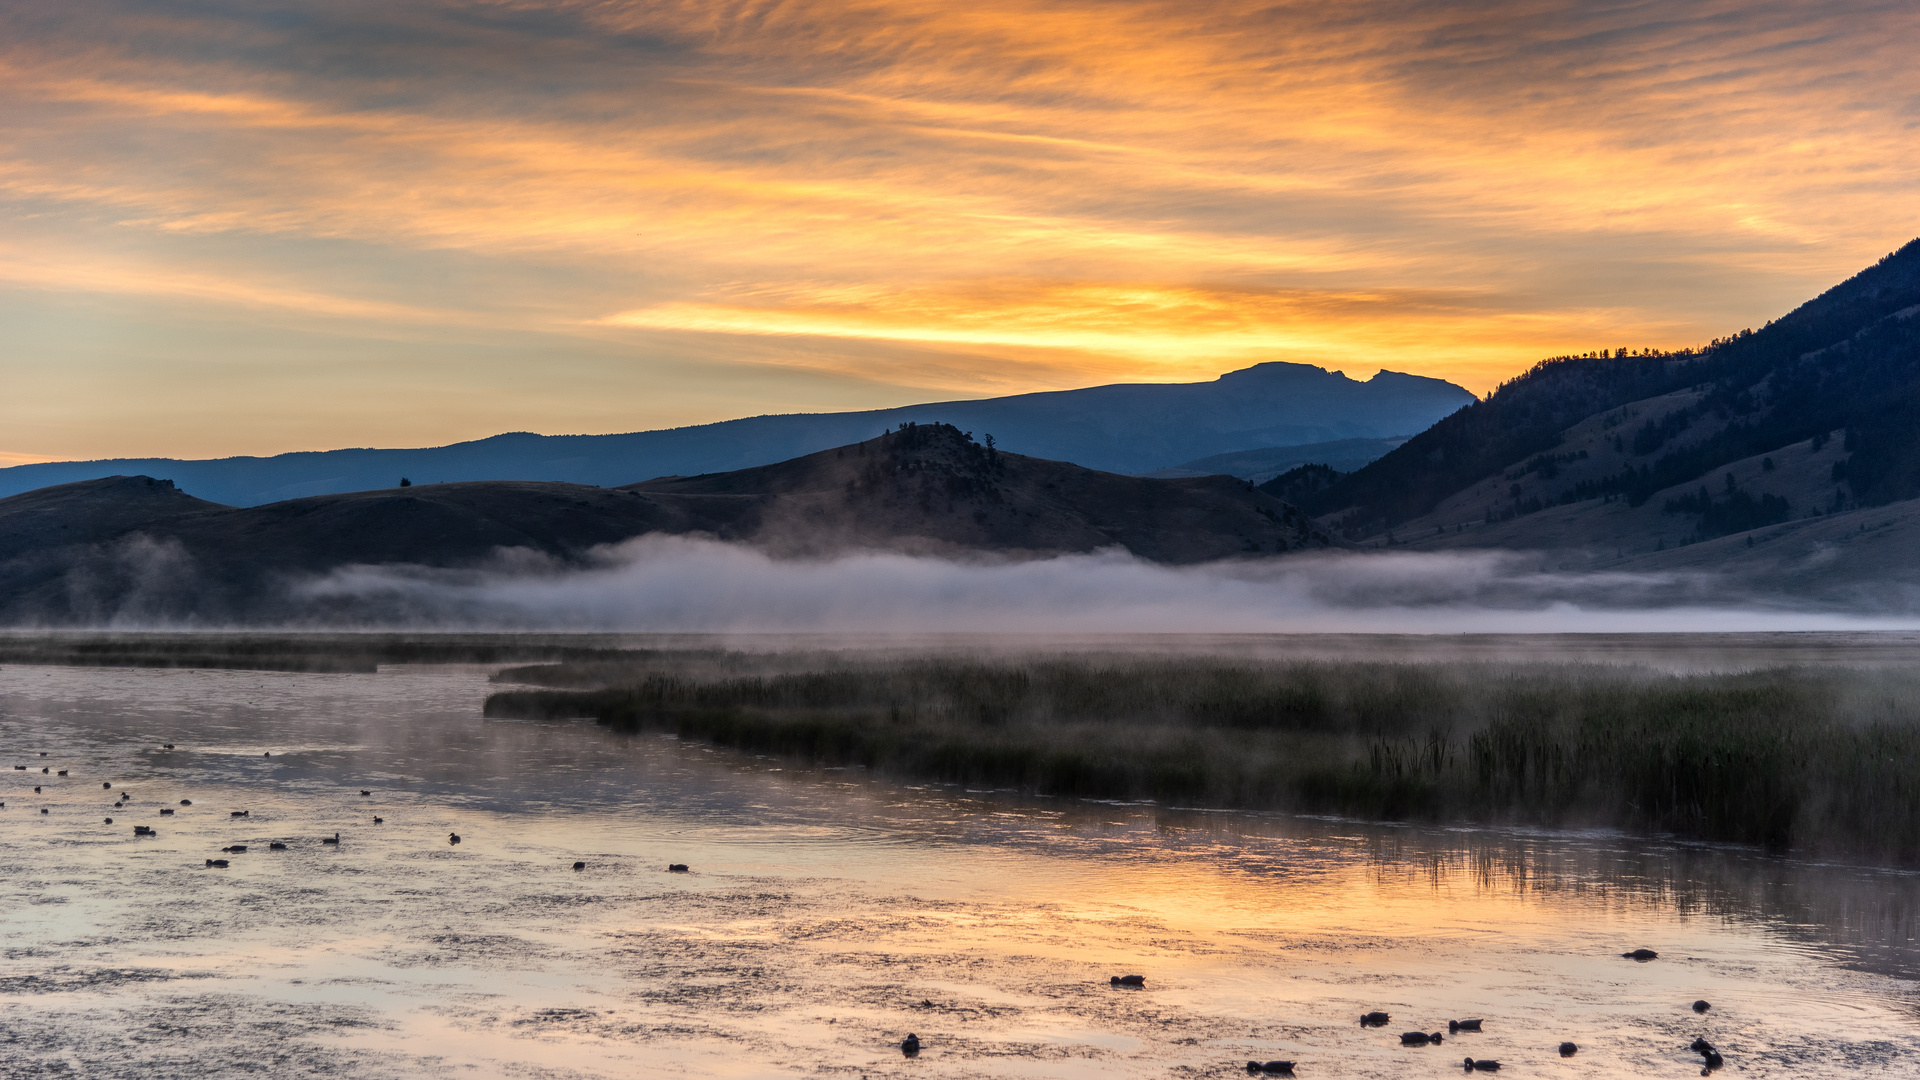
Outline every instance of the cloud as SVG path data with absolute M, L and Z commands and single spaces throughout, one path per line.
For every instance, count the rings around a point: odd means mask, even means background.
M 525 0 L 263 5 L 232 0 L 163 7 L 130 0 L 0 7 L 0 203 L 67 267 L 186 266 L 190 288 L 149 273 L 66 274 L 14 287 L 146 295 L 258 319 L 264 290 L 292 327 L 317 316 L 373 337 L 437 326 L 451 342 L 484 326 L 541 336 L 536 352 L 620 371 L 598 348 L 614 334 L 634 369 L 687 362 L 682 338 L 757 336 L 761 364 L 790 356 L 797 382 L 855 378 L 914 392 L 922 346 L 985 357 L 1009 389 L 1220 370 L 1259 357 L 1441 374 L 1482 390 L 1549 354 L 1602 347 L 1690 345 L 1776 315 L 1920 232 L 1913 159 L 1920 72 L 1908 57 L 1920 12 L 1902 0 L 1666 0 L 1607 6 L 1569 0 L 1166 3 L 1154 0 L 935 2 Z M 308 380 L 291 371 L 278 382 L 203 385 L 241 411 L 288 409 Z M 154 318 L 148 336 L 245 364 L 247 347 Z M 682 422 L 720 418 L 693 381 L 653 392 Z M 525 425 L 569 429 L 564 393 Z M 587 410 L 604 394 L 587 380 L 572 401 Z
M 780 560 L 748 547 L 685 537 L 649 536 L 601 550 L 588 568 L 565 568 L 523 552 L 508 553 L 491 569 L 455 571 L 396 566 L 344 568 L 296 587 L 296 603 L 310 612 L 377 625 L 682 632 L 992 633 L 1581 632 L 1858 629 L 1920 626 L 1913 615 L 1873 617 L 1809 609 L 1775 598 L 1734 593 L 1714 575 L 1562 573 L 1547 569 L 1536 556 L 1502 552 L 1302 556 L 1173 568 L 1114 551 L 1027 561 L 965 561 L 872 552 L 818 560 Z

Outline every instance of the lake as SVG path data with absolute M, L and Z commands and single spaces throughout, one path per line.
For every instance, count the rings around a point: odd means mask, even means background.
M 1247 1060 L 1295 1059 L 1301 1078 L 1460 1075 L 1463 1057 L 1499 1059 L 1507 1075 L 1681 1077 L 1701 1070 L 1687 1044 L 1703 1034 L 1724 1052 L 1727 1075 L 1920 1075 L 1920 875 L 1607 833 L 1415 826 L 1036 799 L 808 770 L 659 737 L 620 735 L 589 723 L 483 720 L 487 667 L 387 667 L 372 675 L 21 666 L 0 668 L 0 1076 L 168 1077 L 1095 1077 L 1243 1075 Z M 1485 1019 L 1439 1046 L 1402 1047 L 1399 1033 Z M 1109 985 L 1114 974 L 1144 974 L 1140 990 Z M 1393 1016 L 1384 1029 L 1356 1022 L 1376 1008 Z M 912 1031 L 925 1048 L 909 1060 L 897 1044 Z

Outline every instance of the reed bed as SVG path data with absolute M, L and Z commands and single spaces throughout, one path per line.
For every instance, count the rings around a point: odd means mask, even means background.
M 646 661 L 514 668 L 495 678 L 544 687 L 496 692 L 486 703 L 488 716 L 535 718 L 589 717 L 618 729 L 669 733 L 818 765 L 859 766 L 886 775 L 1058 796 L 1155 801 L 1181 805 L 1337 813 L 1379 819 L 1450 819 L 1627 828 L 1896 862 L 1920 862 L 1920 672 L 1913 669 L 1773 668 L 1736 674 L 1681 674 L 1582 664 L 1267 662 L 1125 657 L 814 659 L 796 671 L 794 657 L 700 656 L 696 664 L 661 654 Z

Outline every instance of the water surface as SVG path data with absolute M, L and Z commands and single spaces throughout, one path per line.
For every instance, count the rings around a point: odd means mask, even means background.
M 343 675 L 16 666 L 0 672 L 0 1076 L 630 1077 L 635 1076 L 1046 1077 L 1231 1075 L 1249 1059 L 1296 1059 L 1301 1077 L 1459 1076 L 1462 1057 L 1499 1058 L 1505 1075 L 1683 1077 L 1700 1071 L 1686 1044 L 1703 1033 L 1726 1052 L 1726 1075 L 1920 1074 L 1920 955 L 1912 931 L 1920 880 L 1909 874 L 1622 836 L 1418 827 L 1056 801 L 893 784 L 579 724 L 483 720 L 484 668 L 397 668 Z M 1400 1047 L 1398 1033 L 1482 1016 L 1486 1031 L 1418 1049 Z M 1114 973 L 1145 974 L 1144 991 L 1107 986 Z M 895 1045 L 912 1030 L 927 1047 L 911 1061 Z M 1359 1014 L 1390 1011 L 1387 1029 L 1361 1029 Z M 1618 956 L 1640 946 L 1662 954 L 1647 964 Z

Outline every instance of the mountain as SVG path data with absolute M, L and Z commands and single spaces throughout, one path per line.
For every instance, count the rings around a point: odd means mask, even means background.
M 1352 472 L 1386 454 L 1406 441 L 1406 435 L 1386 438 L 1359 438 L 1292 446 L 1264 447 L 1208 456 L 1168 468 L 1150 471 L 1141 475 L 1162 478 L 1171 478 L 1221 474 L 1234 476 L 1261 484 L 1299 466 L 1317 464 L 1342 472 Z
M 0 625 L 164 621 L 214 623 L 352 620 L 366 615 L 347 601 L 294 600 L 298 585 L 348 566 L 383 565 L 477 569 L 537 558 L 581 565 L 600 547 L 650 533 L 708 535 L 792 556 L 872 549 L 949 554 L 989 552 L 1015 558 L 1122 547 L 1146 558 L 1173 564 L 1341 545 L 1292 507 L 1226 475 L 1166 481 L 1110 474 L 989 448 L 948 425 L 907 425 L 885 435 L 770 466 L 607 488 L 555 482 L 495 481 L 434 484 L 297 499 L 246 509 L 193 499 L 164 479 L 121 477 L 76 482 L 0 499 Z
M 860 412 L 760 416 L 691 427 L 613 435 L 560 436 L 514 433 L 440 447 L 417 449 L 348 449 L 206 460 L 138 459 L 43 463 L 0 469 L 0 496 L 103 476 L 143 474 L 169 480 L 199 498 L 247 507 L 307 496 L 387 488 L 403 478 L 432 483 L 478 480 L 536 480 L 612 486 L 647 477 L 727 471 L 781 461 L 864 439 L 906 423 L 947 422 L 982 438 L 991 433 L 1001 449 L 1117 473 L 1140 473 L 1211 455 L 1260 447 L 1401 435 L 1420 430 L 1473 400 L 1470 393 L 1445 381 L 1384 371 L 1363 382 L 1307 365 L 1267 363 L 1195 384 L 1124 384 L 969 401 L 952 401 Z
M 1920 240 L 1915 241 L 1759 330 L 1743 330 L 1696 352 L 1570 357 L 1546 361 L 1371 463 L 1313 492 L 1295 492 L 1308 510 L 1351 540 L 1430 547 L 1509 547 L 1585 552 L 1586 565 L 1680 566 L 1671 549 L 1732 536 L 1740 550 L 1722 555 L 1759 566 L 1774 556 L 1752 549 L 1840 514 L 1871 511 L 1851 520 L 1862 533 L 1871 522 L 1907 519 L 1899 505 L 1920 496 Z

